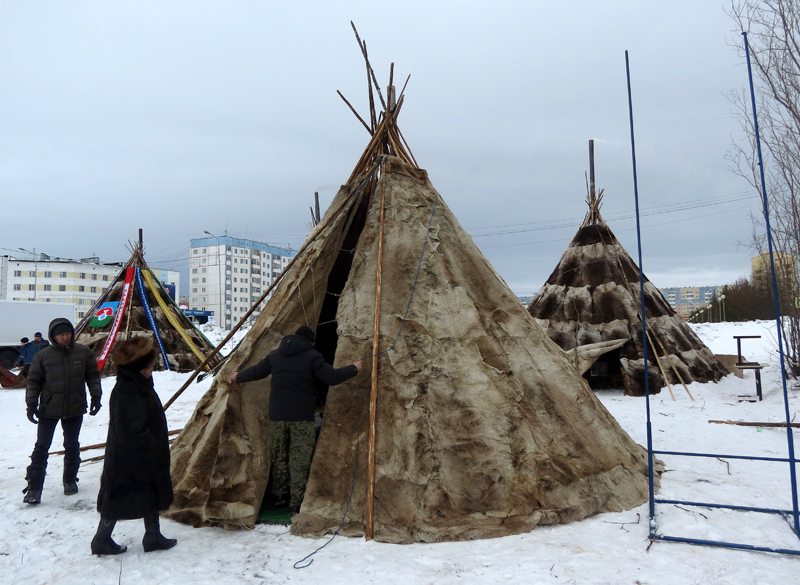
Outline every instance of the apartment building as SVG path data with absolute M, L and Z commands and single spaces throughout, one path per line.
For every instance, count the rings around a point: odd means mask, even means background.
M 100 263 L 98 256 L 76 260 L 51 257 L 45 254 L 38 254 L 29 259 L 20 259 L 13 256 L 6 256 L 0 264 L 0 268 L 5 268 L 3 281 L 0 285 L 0 298 L 17 301 L 68 303 L 75 305 L 74 321 L 81 319 L 113 281 L 121 267 L 122 263 Z
M 213 311 L 216 325 L 227 330 L 238 324 L 244 316 L 279 275 L 295 255 L 296 251 L 251 240 L 222 236 L 190 240 L 190 267 L 189 310 Z M 263 307 L 259 307 L 248 320 L 253 323 Z
M 722 292 L 722 286 L 702 286 L 698 287 L 672 287 L 659 289 L 675 311 L 682 317 L 687 318 L 697 310 L 705 308 L 708 304 Z

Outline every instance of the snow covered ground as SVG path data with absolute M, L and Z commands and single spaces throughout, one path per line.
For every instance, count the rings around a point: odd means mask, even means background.
M 577 523 L 537 528 L 528 534 L 489 540 L 440 544 L 390 545 L 339 536 L 316 556 L 312 566 L 298 571 L 292 565 L 327 541 L 292 537 L 285 527 L 260 525 L 251 531 L 226 531 L 214 528 L 195 529 L 163 519 L 162 532 L 180 541 L 173 550 L 145 554 L 141 548 L 142 522 L 119 522 L 113 537 L 130 548 L 123 556 L 98 558 L 90 555 L 89 544 L 99 518 L 94 508 L 102 464 L 84 463 L 78 496 L 64 497 L 60 487 L 61 460 L 52 456 L 41 506 L 22 504 L 23 479 L 37 429 L 25 419 L 24 390 L 1 390 L 0 395 L 0 426 L 3 430 L 0 475 L 0 583 L 80 585 L 114 583 L 128 584 L 315 583 L 350 585 L 354 583 L 420 583 L 633 584 L 672 584 L 795 583 L 800 569 L 800 557 L 658 542 L 648 548 L 648 504 L 623 513 L 603 514 Z M 674 402 L 666 389 L 650 403 L 655 449 L 782 457 L 787 456 L 786 430 L 711 424 L 707 420 L 784 421 L 784 410 L 779 372 L 773 348 L 774 323 L 757 322 L 696 325 L 696 331 L 715 353 L 736 353 L 734 335 L 762 335 L 761 340 L 743 340 L 743 352 L 749 359 L 774 363 L 763 372 L 765 397 L 762 403 L 739 402 L 738 397 L 756 392 L 752 372 L 742 380 L 730 375 L 717 384 L 689 385 L 695 401 L 678 385 Z M 660 498 L 714 502 L 786 509 L 792 506 L 787 464 L 662 456 L 666 466 Z M 661 504 L 656 507 L 659 531 L 666 535 L 731 541 L 756 545 L 800 549 L 800 541 L 780 516 Z M 603 391 L 598 396 L 636 441 L 646 444 L 645 399 L 624 397 L 620 391 Z M 170 428 L 181 428 L 211 380 L 193 384 L 167 412 Z M 80 443 L 87 445 L 105 441 L 107 414 L 105 407 L 97 417 L 86 417 Z M 170 398 L 188 375 L 155 373 L 155 384 L 163 400 Z M 791 391 L 791 415 L 798 411 L 797 391 Z M 103 388 L 109 393 L 114 380 L 106 379 Z

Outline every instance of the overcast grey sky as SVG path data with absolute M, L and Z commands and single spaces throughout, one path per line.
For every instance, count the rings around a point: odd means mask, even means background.
M 148 261 L 154 266 L 187 270 L 189 239 L 203 237 L 204 230 L 300 248 L 314 191 L 319 191 L 324 209 L 351 172 L 370 137 L 336 94 L 338 88 L 364 116 L 368 100 L 363 62 L 348 21 L 355 21 L 381 84 L 385 86 L 394 61 L 396 86 L 411 75 L 399 124 L 415 156 L 458 219 L 515 292 L 530 295 L 544 283 L 583 219 L 589 138 L 595 140 L 597 185 L 605 190 L 603 216 L 634 259 L 637 254 L 624 50 L 630 52 L 645 272 L 658 287 L 725 284 L 749 272 L 749 213 L 759 211 L 758 196 L 728 170 L 724 155 L 739 131 L 724 93 L 746 87 L 746 66 L 729 43 L 738 36 L 722 2 L 625 0 L 542 2 L 406 1 L 402 2 L 138 1 L 0 2 L 0 254 L 23 247 L 62 257 L 100 256 L 102 261 L 127 260 L 126 244 L 143 227 Z

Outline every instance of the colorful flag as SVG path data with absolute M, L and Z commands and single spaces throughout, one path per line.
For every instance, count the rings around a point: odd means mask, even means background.
M 104 302 L 97 311 L 88 326 L 91 327 L 103 327 L 109 325 L 113 322 L 113 318 L 117 311 L 119 306 L 119 301 L 114 302 Z

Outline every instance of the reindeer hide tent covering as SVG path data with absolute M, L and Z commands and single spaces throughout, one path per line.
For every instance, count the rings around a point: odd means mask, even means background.
M 365 172 L 341 188 L 321 224 L 309 236 L 310 245 L 285 276 L 261 316 L 224 367 L 172 448 L 172 474 L 176 500 L 166 516 L 195 525 L 253 526 L 271 473 L 267 430 L 270 378 L 240 385 L 224 382 L 230 373 L 254 365 L 301 324 L 317 329 L 317 346 L 337 368 L 372 354 L 381 196 L 385 196 L 379 350 L 389 349 L 398 333 L 411 295 L 433 206 L 437 205 L 407 319 L 393 349 L 379 356 L 374 538 L 388 542 L 441 541 L 493 537 L 529 531 L 536 525 L 575 521 L 602 511 L 624 510 L 646 501 L 648 492 L 646 451 L 634 442 L 599 402 L 559 348 L 546 337 L 464 231 L 429 182 L 426 172 L 399 158 L 385 157 L 370 190 L 357 187 L 370 179 Z M 370 366 L 367 361 L 358 377 L 328 391 L 321 429 L 301 513 L 293 518 L 292 533 L 319 537 L 338 528 L 348 503 L 358 442 L 358 464 L 354 492 L 342 534 L 365 534 L 367 439 Z
M 163 288 L 146 263 L 142 246 L 137 243 L 132 246 L 133 253 L 116 278 L 75 329 L 76 342 L 88 346 L 98 358 L 102 377 L 116 374 L 116 367 L 113 360 L 114 344 L 130 337 L 148 337 L 153 341 L 159 355 L 155 370 L 170 370 L 182 372 L 195 370 L 213 350 L 213 346 L 182 312 L 176 303 Z M 220 363 L 221 358 L 215 357 L 210 363 L 211 368 Z
M 643 396 L 645 375 L 639 277 L 639 269 L 595 210 L 591 222 L 587 220 L 574 237 L 555 269 L 527 309 L 549 337 L 565 351 L 588 345 L 615 340 L 628 340 L 625 344 L 598 359 L 605 367 L 597 376 L 587 375 L 594 388 L 624 385 L 626 395 Z M 658 289 L 645 276 L 644 293 L 648 332 L 652 340 L 648 345 L 648 372 L 650 393 L 658 393 L 665 386 L 664 371 L 670 384 L 680 383 L 676 369 L 685 383 L 717 381 L 728 372 L 685 322 L 678 316 Z

